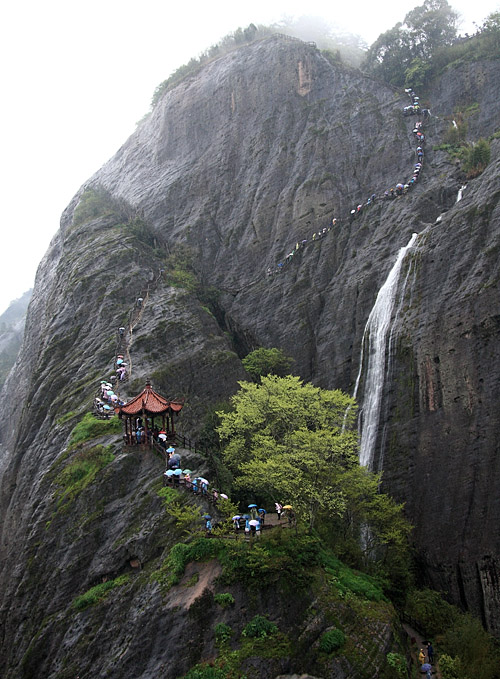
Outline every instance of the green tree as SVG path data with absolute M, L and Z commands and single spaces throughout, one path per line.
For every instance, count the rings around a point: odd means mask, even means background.
M 359 466 L 357 433 L 354 428 L 356 409 L 353 398 L 338 390 L 323 390 L 292 376 L 264 376 L 259 385 L 240 381 L 240 390 L 232 399 L 233 411 L 220 414 L 219 434 L 224 445 L 223 456 L 234 475 L 236 487 L 255 493 L 265 500 L 283 500 L 293 505 L 297 518 L 312 530 L 320 519 L 324 530 L 335 531 L 337 538 L 355 540 L 358 544 L 361 530 L 365 533 L 365 553 L 386 558 L 388 548 L 405 549 L 409 526 L 402 516 L 400 507 L 387 496 L 378 492 L 380 477 Z
M 285 354 L 282 350 L 275 348 L 259 348 L 246 355 L 242 360 L 244 369 L 250 374 L 255 382 L 259 381 L 261 377 L 270 374 L 284 376 L 289 373 L 293 359 Z
M 451 44 L 456 37 L 456 27 L 458 15 L 446 0 L 424 0 L 423 4 L 410 11 L 405 17 L 405 24 L 409 33 L 412 58 L 430 59 L 435 51 L 440 47 Z
M 371 46 L 367 52 L 364 63 L 364 68 L 372 75 L 385 81 L 386 82 L 395 86 L 401 86 L 405 80 L 405 71 L 409 63 L 409 37 L 399 21 L 394 27 L 381 34 Z
M 225 445 L 223 453 L 226 462 L 233 473 L 241 474 L 242 465 L 255 458 L 262 460 L 265 456 L 262 450 L 270 451 L 274 448 L 281 450 L 287 447 L 288 438 L 300 430 L 307 432 L 341 432 L 346 411 L 345 428 L 345 440 L 349 438 L 352 446 L 351 455 L 355 459 L 356 451 L 356 435 L 352 430 L 356 411 L 353 399 L 339 390 L 331 391 L 319 389 L 308 383 L 304 384 L 298 377 L 290 376 L 282 378 L 270 375 L 262 378 L 260 384 L 240 382 L 240 389 L 231 399 L 233 409 L 229 412 L 218 412 L 221 422 L 217 429 L 221 440 Z
M 367 52 L 364 65 L 367 72 L 393 85 L 417 87 L 422 85 L 426 76 L 430 69 L 430 61 L 437 50 L 452 43 L 456 36 L 456 25 L 458 16 L 446 0 L 424 0 L 423 4 L 408 12 L 402 24 L 398 23 L 391 29 L 380 35 Z M 412 75 L 417 79 L 413 82 L 410 80 Z

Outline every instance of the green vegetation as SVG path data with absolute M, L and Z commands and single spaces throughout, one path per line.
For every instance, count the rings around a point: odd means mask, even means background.
M 99 472 L 115 458 L 109 447 L 99 445 L 76 453 L 71 461 L 59 474 L 54 481 L 59 488 L 58 497 L 58 507 L 67 507 L 87 486 L 91 484 Z
M 275 348 L 259 348 L 249 353 L 242 361 L 243 367 L 251 376 L 255 382 L 259 382 L 261 377 L 271 374 L 281 376 L 289 374 L 293 359 L 285 354 L 282 350 Z
M 152 107 L 156 106 L 164 94 L 189 76 L 196 74 L 201 68 L 205 64 L 242 45 L 264 37 L 270 34 L 271 30 L 263 26 L 256 27 L 254 24 L 250 24 L 246 29 L 239 28 L 235 31 L 227 35 L 218 43 L 206 50 L 197 58 L 192 58 L 188 63 L 181 66 L 156 88 L 152 100 Z
M 351 569 L 328 551 L 324 549 L 321 553 L 321 562 L 328 576 L 329 583 L 335 590 L 340 597 L 350 599 L 352 595 L 361 597 L 370 601 L 387 601 L 384 592 L 384 587 L 387 587 L 387 583 L 380 579 L 358 571 Z
M 72 606 L 78 611 L 81 611 L 104 600 L 110 591 L 115 588 L 122 586 L 127 583 L 129 579 L 129 575 L 122 575 L 113 580 L 108 581 L 98 584 L 83 594 L 74 599 Z
M 392 28 L 380 35 L 366 53 L 364 67 L 368 73 L 398 87 L 425 88 L 428 83 L 443 73 L 445 69 L 465 63 L 488 59 L 498 59 L 500 52 L 500 11 L 490 14 L 474 36 L 456 40 L 457 14 L 446 0 L 425 0 L 422 5 L 412 10 L 406 15 L 403 23 L 399 22 Z
M 106 190 L 102 188 L 90 188 L 85 190 L 81 197 L 79 202 L 75 209 L 73 217 L 73 225 L 77 226 L 97 218 L 114 215 L 122 218 L 116 202 Z
M 181 498 L 180 491 L 174 488 L 166 486 L 161 488 L 157 491 L 157 495 L 163 499 L 165 508 L 172 503 L 178 502 Z
M 442 679 L 461 679 L 465 676 L 462 669 L 462 665 L 459 658 L 453 658 L 446 654 L 441 654 L 439 661 L 439 668 L 441 675 Z
M 296 535 L 293 531 L 278 530 L 263 534 L 257 543 L 211 538 L 198 537 L 190 543 L 177 543 L 171 549 L 161 567 L 151 575 L 151 579 L 160 583 L 165 591 L 179 582 L 183 575 L 187 564 L 194 561 L 202 562 L 217 559 L 222 567 L 220 582 L 226 584 L 238 582 L 250 587 L 275 587 L 279 583 L 288 590 L 300 591 L 310 585 L 313 571 L 318 568 L 323 570 L 330 588 L 337 598 L 346 599 L 356 598 L 376 602 L 387 601 L 383 591 L 389 584 L 382 579 L 350 568 L 339 560 L 330 550 L 325 548 L 319 538 L 305 534 Z M 230 593 L 215 595 L 214 601 L 224 607 L 232 605 L 235 601 Z
M 136 216 L 135 218 L 128 220 L 125 225 L 125 230 L 129 232 L 136 240 L 154 249 L 158 249 L 158 241 L 157 236 L 150 226 L 143 220 Z
M 194 268 L 194 257 L 193 253 L 189 247 L 185 245 L 177 245 L 165 261 L 165 272 L 164 276 L 166 284 L 175 287 L 181 288 L 196 294 L 199 290 L 199 285 Z
M 214 596 L 214 601 L 223 608 L 228 608 L 234 605 L 235 601 L 234 596 L 230 593 L 220 593 L 215 595 Z
M 339 629 L 332 629 L 325 632 L 322 636 L 320 640 L 319 646 L 320 650 L 328 654 L 331 654 L 343 647 L 345 643 L 345 636 L 343 632 Z
M 458 41 L 448 46 L 439 48 L 433 53 L 431 76 L 436 78 L 447 68 L 465 63 L 474 62 L 487 59 L 498 59 L 500 54 L 500 12 L 494 12 L 488 16 L 482 26 L 479 27 L 475 35 L 469 38 Z
M 252 638 L 258 638 L 262 639 L 277 633 L 278 629 L 277 625 L 268 620 L 268 618 L 257 614 L 251 621 L 247 623 L 242 632 L 242 636 Z
M 240 390 L 232 399 L 233 411 L 219 414 L 221 422 L 217 430 L 225 446 L 222 456 L 235 478 L 235 487 L 244 493 L 243 497 L 268 505 L 278 500 L 292 505 L 300 524 L 305 524 L 310 531 L 317 528 L 322 537 L 352 563 L 375 569 L 381 574 L 397 573 L 401 581 L 398 587 L 403 589 L 408 565 L 407 539 L 410 528 L 402 515 L 402 507 L 379 491 L 380 477 L 359 466 L 357 433 L 354 429 L 355 405 L 351 398 L 339 391 L 322 390 L 295 377 L 266 376 L 261 378 L 261 385 L 240 381 Z M 364 551 L 360 546 L 360 530 L 367 530 Z
M 406 86 L 417 87 L 417 83 L 423 85 L 429 70 L 428 65 L 438 49 L 451 44 L 456 36 L 457 14 L 446 0 L 424 0 L 423 4 L 407 13 L 403 23 L 399 22 L 392 28 L 380 35 L 367 52 L 364 65 L 368 73 L 398 87 Z M 411 81 L 412 76 L 416 81 Z
M 74 428 L 71 433 L 70 443 L 70 447 L 103 435 L 114 434 L 122 433 L 123 426 L 120 420 L 116 416 L 108 420 L 100 420 L 94 417 L 93 413 L 86 413 L 80 422 Z
M 439 654 L 439 666 L 443 679 L 497 679 L 500 665 L 500 649 L 497 643 L 484 629 L 479 620 L 468 614 L 462 613 L 459 609 L 445 601 L 440 593 L 429 589 L 413 590 L 408 594 L 405 611 L 418 622 L 419 627 L 424 630 L 429 637 L 435 639 Z
M 207 664 L 199 664 L 192 668 L 184 677 L 184 679 L 228 679 L 228 675 L 226 671 L 223 667 L 217 667 Z M 238 679 L 238 675 L 231 675 L 234 679 Z
M 491 154 L 490 143 L 485 139 L 481 138 L 477 142 L 466 146 L 463 153 L 463 168 L 468 179 L 473 178 L 481 174 L 489 163 Z
M 233 634 L 233 630 L 229 625 L 222 623 L 218 623 L 215 627 L 215 639 L 217 645 L 223 645 L 227 643 L 231 638 Z
M 394 669 L 396 674 L 399 679 L 406 679 L 407 675 L 407 665 L 406 658 L 400 653 L 389 652 L 386 657 L 388 665 Z
M 70 411 L 56 420 L 56 424 L 60 426 L 71 419 L 76 416 L 77 413 L 74 411 Z

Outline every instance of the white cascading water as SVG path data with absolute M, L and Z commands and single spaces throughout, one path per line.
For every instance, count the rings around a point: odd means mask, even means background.
M 458 192 L 456 200 L 456 204 L 457 203 L 462 199 L 463 195 L 463 193 L 467 187 L 467 185 L 462 185 Z
M 400 271 L 407 251 L 413 246 L 419 234 L 413 233 L 409 243 L 399 251 L 396 261 L 379 291 L 375 303 L 369 316 L 363 334 L 360 359 L 360 366 L 353 395 L 356 399 L 362 375 L 365 347 L 369 350 L 366 377 L 364 383 L 364 397 L 362 407 L 360 454 L 360 464 L 371 469 L 373 465 L 373 460 L 379 423 L 385 374 L 387 340 L 391 325 L 392 316 L 397 294 Z

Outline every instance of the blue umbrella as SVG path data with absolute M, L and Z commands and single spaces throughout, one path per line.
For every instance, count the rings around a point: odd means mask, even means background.
M 184 474 L 190 474 L 192 473 L 190 469 L 185 469 L 181 472 Z
M 171 477 L 169 476 L 173 476 L 175 472 L 172 470 L 167 470 L 165 473 L 165 475 Z
M 175 448 L 174 448 L 170 446 L 167 450 L 167 452 L 175 452 Z
M 265 514 L 267 513 L 265 509 L 261 508 L 259 508 L 258 511 L 259 513 L 263 513 Z
M 427 672 L 427 671 L 432 669 L 432 668 L 431 664 L 427 663 L 423 663 L 421 667 L 421 671 Z
M 250 515 L 246 514 L 241 517 L 247 520 L 251 518 Z
M 173 473 L 175 474 L 173 475 L 179 476 L 183 474 L 182 470 L 180 469 L 176 469 Z
M 255 504 L 252 504 L 248 505 L 248 508 L 257 508 L 257 505 Z
M 232 517 L 232 520 L 237 520 L 241 518 L 241 516 L 240 515 L 236 515 Z
M 210 515 L 206 514 L 201 517 L 208 520 L 211 520 L 212 517 Z

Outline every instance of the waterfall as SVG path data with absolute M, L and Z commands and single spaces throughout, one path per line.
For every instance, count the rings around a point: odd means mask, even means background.
M 464 190 L 467 188 L 467 185 L 462 185 L 458 192 L 456 200 L 456 204 L 457 203 L 462 199 Z
M 367 467 L 372 468 L 380 415 L 385 373 L 387 340 L 391 325 L 392 316 L 397 294 L 400 271 L 407 251 L 414 245 L 418 234 L 413 233 L 409 243 L 400 249 L 397 258 L 384 283 L 380 289 L 364 330 L 361 347 L 360 365 L 353 395 L 356 399 L 362 375 L 365 350 L 368 350 L 368 361 L 364 389 L 364 396 L 361 414 L 361 427 L 360 464 Z

